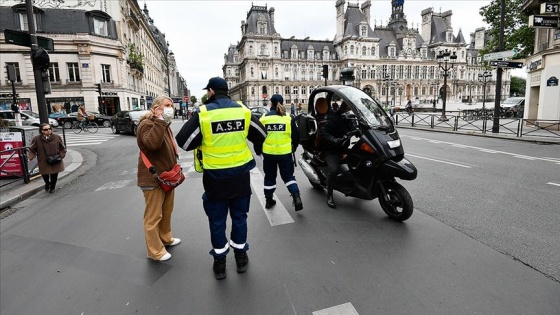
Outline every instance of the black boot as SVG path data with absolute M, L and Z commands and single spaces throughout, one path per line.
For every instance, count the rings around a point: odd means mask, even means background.
M 266 202 L 265 207 L 266 209 L 270 209 L 272 207 L 276 204 L 276 201 L 271 197 L 264 197 L 266 198 Z
M 336 207 L 332 193 L 331 195 L 327 195 L 327 205 L 331 208 L 336 208 Z
M 298 193 L 296 193 L 292 194 L 293 202 L 293 206 L 294 206 L 296 211 L 299 211 L 303 209 L 303 204 L 300 195 L 299 191 Z
M 50 188 L 50 186 L 47 182 L 45 185 L 45 191 L 48 192 L 49 192 Z
M 248 263 L 248 256 L 246 252 L 242 252 L 244 253 L 235 253 L 235 258 L 237 266 L 237 272 L 239 273 L 243 273 L 247 271 Z
M 217 280 L 222 280 L 226 278 L 226 259 L 225 257 L 223 258 L 216 259 L 214 260 L 213 269 L 214 273 Z

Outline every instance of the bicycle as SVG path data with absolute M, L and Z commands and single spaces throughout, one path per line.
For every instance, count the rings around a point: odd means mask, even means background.
M 84 127 L 82 124 L 82 121 L 74 121 L 72 125 L 72 129 L 74 133 L 78 134 L 79 133 L 83 130 L 87 131 L 90 133 L 96 133 L 98 130 L 98 124 L 88 119 Z

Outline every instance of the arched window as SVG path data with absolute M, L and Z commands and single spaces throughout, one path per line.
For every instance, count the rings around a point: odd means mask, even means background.
M 353 55 L 354 55 L 354 45 L 351 45 L 350 48 L 350 54 Z
M 260 55 L 266 55 L 266 46 L 265 44 L 261 44 L 260 49 Z
M 375 46 L 371 48 L 371 54 L 372 56 L 376 55 L 376 50 Z
M 249 56 L 252 56 L 253 54 L 253 47 L 251 44 L 249 47 Z
M 362 55 L 365 56 L 367 51 L 366 47 L 362 47 Z

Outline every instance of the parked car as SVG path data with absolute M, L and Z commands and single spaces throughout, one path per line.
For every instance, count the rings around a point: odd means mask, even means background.
M 28 111 L 20 111 L 22 125 L 27 126 L 39 126 L 41 122 L 40 121 L 39 114 Z M 0 118 L 11 123 L 13 125 L 15 125 L 15 113 L 11 110 L 0 110 Z M 55 119 L 49 118 L 49 124 L 53 127 L 57 127 L 59 124 Z
M 254 116 L 260 119 L 263 115 L 267 114 L 269 111 L 268 107 L 260 106 L 254 106 L 256 107 L 251 107 L 249 108 Z
M 88 111 L 87 113 L 89 117 L 93 116 L 94 118 L 93 122 L 94 121 L 98 126 L 107 127 L 111 127 L 111 116 L 102 115 L 102 114 L 95 112 L 90 112 Z M 61 117 L 56 118 L 58 119 L 57 120 L 61 126 L 62 126 L 66 129 L 68 129 L 72 127 L 73 122 L 77 120 L 77 112 L 74 112 Z
M 510 97 L 506 99 L 501 103 L 502 116 L 508 118 L 513 117 L 522 118 L 523 116 L 524 107 L 525 99 L 524 97 Z
M 148 112 L 147 110 L 126 110 L 122 111 L 116 113 L 111 119 L 111 124 L 112 132 L 116 134 L 121 132 L 134 134 L 136 137 L 137 127 L 141 116 Z

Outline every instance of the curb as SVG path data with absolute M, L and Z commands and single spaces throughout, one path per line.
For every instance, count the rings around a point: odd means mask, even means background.
M 3 193 L 0 202 L 0 210 L 9 207 L 30 197 L 43 190 L 44 186 L 42 182 L 31 182 L 28 184 L 23 184 L 22 186 L 18 187 L 7 193 Z M 66 155 L 70 155 L 71 159 L 71 163 L 67 166 L 66 166 L 64 171 L 59 174 L 58 180 L 64 179 L 80 167 L 83 163 L 83 159 L 82 155 L 78 152 L 73 150 L 68 150 Z

